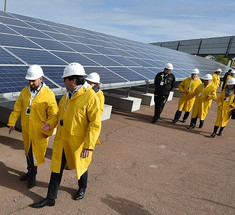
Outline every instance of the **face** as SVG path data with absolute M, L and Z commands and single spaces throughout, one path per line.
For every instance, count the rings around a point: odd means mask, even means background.
M 207 86 L 211 81 L 212 80 L 203 80 L 203 83 Z
M 235 85 L 226 85 L 229 87 L 227 88 L 231 90 L 235 88 Z
M 199 76 L 196 74 L 191 74 L 191 77 L 193 80 L 197 78 Z
M 31 90 L 35 90 L 41 85 L 42 81 L 42 77 L 38 78 L 40 79 L 33 80 L 29 80 L 29 85 Z
M 164 71 L 166 74 L 170 74 L 171 72 L 171 70 L 166 68 L 165 67 Z
M 97 85 L 97 84 L 87 80 L 87 83 L 91 85 L 92 87 Z

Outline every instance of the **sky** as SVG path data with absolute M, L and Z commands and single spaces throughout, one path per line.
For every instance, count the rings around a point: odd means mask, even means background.
M 23 15 L 47 20 L 69 25 L 111 35 L 145 43 L 204 38 L 231 36 L 235 35 L 235 0 L 7 0 L 6 11 Z M 0 0 L 0 10 L 4 10 L 4 6 L 5 0 Z

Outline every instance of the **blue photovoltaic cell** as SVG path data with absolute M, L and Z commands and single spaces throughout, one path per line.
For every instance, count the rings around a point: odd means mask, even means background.
M 24 21 L 28 21 L 38 23 L 40 23 L 37 19 L 30 17 L 17 14 L 13 13 L 11 13 L 11 15 L 19 19 Z
M 26 23 L 31 26 L 32 26 L 37 29 L 40 30 L 49 31 L 53 32 L 57 32 L 57 31 L 50 27 L 46 25 L 40 24 L 29 22 Z
M 79 42 L 83 44 L 90 45 L 99 45 L 99 43 L 97 43 L 97 41 L 89 39 L 76 36 L 71 36 L 72 38 Z
M 106 67 L 109 69 L 113 71 L 124 78 L 130 81 L 140 81 L 146 79 L 143 76 L 137 73 L 132 70 L 134 68 L 129 69 L 125 67 Z
M 97 46 L 87 45 L 90 47 L 93 49 L 94 49 L 101 54 L 108 55 L 118 55 L 118 54 L 114 52 L 110 49 L 99 46 Z
M 7 17 L 13 17 L 7 13 L 0 10 L 0 16 Z
M 150 71 L 150 70 L 143 67 L 138 67 L 134 68 L 131 68 L 131 69 L 144 76 L 146 78 L 144 79 L 148 79 L 151 80 L 155 78 L 155 76 L 154 72 Z
M 26 28 L 24 28 L 13 26 L 10 27 L 19 33 L 25 36 L 34 37 L 42 38 L 46 38 L 50 39 L 51 38 L 41 32 L 37 30 L 30 28 L 32 29 Z
M 4 33 L 13 34 L 18 34 L 16 32 L 7 27 L 2 24 L 0 24 L 0 32 Z
M 34 38 L 29 38 L 33 41 L 42 47 L 48 50 L 53 50 L 68 51 L 72 51 L 71 49 L 56 41 L 52 40 L 46 40 Z
M 64 42 L 62 43 L 70 47 L 74 50 L 80 53 L 98 53 L 98 52 L 92 49 L 85 45 L 78 43 L 72 43 Z
M 128 82 L 128 80 L 123 78 L 119 76 L 115 73 L 103 67 L 85 67 L 85 70 L 86 74 L 89 74 L 93 72 L 97 72 L 100 75 L 101 79 L 101 83 L 103 84 L 120 83 Z
M 153 67 L 153 65 L 141 59 L 132 58 L 128 58 L 132 61 L 133 61 L 139 65 L 143 66 L 144 67 Z
M 53 80 L 54 82 L 58 84 L 62 87 L 65 87 L 65 85 L 63 81 L 63 78 L 61 78 L 63 74 L 64 69 L 66 65 L 63 67 L 42 67 L 44 72 L 44 75 L 49 78 Z
M 131 58 L 129 59 L 119 56 L 112 56 L 111 58 L 116 61 L 125 66 L 139 66 L 141 65 L 136 63 L 132 61 L 131 62 Z
M 83 65 L 84 66 L 97 66 L 98 64 L 84 56 L 78 53 L 74 53 L 60 52 L 51 52 L 53 53 L 62 59 L 69 63 L 77 62 Z
M 66 63 L 56 57 L 48 52 L 43 50 L 35 50 L 25 49 L 11 48 L 7 48 L 8 50 L 12 52 L 16 55 L 18 56 L 30 65 L 32 64 L 47 65 L 65 65 Z
M 1 23 L 12 25 L 26 27 L 30 27 L 28 25 L 24 23 L 19 20 L 13 19 L 2 17 L 0 17 L 0 22 L 3 22 Z
M 39 48 L 39 47 L 30 41 L 24 38 L 24 37 L 12 35 L 2 34 L 0 34 L 0 45 L 5 46 L 15 46 L 20 47 L 35 48 Z
M 64 34 L 51 32 L 44 32 L 52 38 L 56 40 L 62 41 L 73 42 L 77 42 L 75 40 L 68 36 Z
M 126 57 L 136 57 L 134 55 L 129 53 L 128 51 L 124 51 L 119 49 L 115 49 L 111 48 L 113 49 L 108 49 L 118 54 L 119 55 Z
M 22 62 L 16 58 L 6 51 L 1 48 L 0 49 L 0 64 L 23 64 L 23 62 Z
M 117 62 L 116 62 L 113 60 L 103 55 L 87 54 L 83 54 L 86 56 L 91 59 L 92 59 L 101 65 L 106 66 L 119 66 L 122 64 L 120 64 Z

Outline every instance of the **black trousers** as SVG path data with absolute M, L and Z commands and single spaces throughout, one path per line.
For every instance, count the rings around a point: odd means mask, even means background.
M 154 96 L 155 108 L 154 118 L 153 116 L 154 119 L 159 119 L 160 117 L 160 115 L 162 112 L 168 97 L 169 96 L 164 96 L 156 95 Z
M 61 164 L 60 173 L 57 173 L 51 172 L 50 180 L 48 188 L 47 197 L 47 198 L 52 199 L 56 199 L 57 197 L 59 186 L 61 182 L 62 177 L 64 168 L 66 163 L 66 159 L 64 151 L 63 150 L 62 156 L 62 160 Z M 78 181 L 79 190 L 80 189 L 86 189 L 87 185 L 88 175 L 88 171 L 86 171 L 81 177 Z
M 31 143 L 30 148 L 28 152 L 28 155 L 26 156 L 27 164 L 28 175 L 31 177 L 35 177 L 37 173 L 37 166 L 34 166 L 34 162 L 32 149 L 32 145 Z

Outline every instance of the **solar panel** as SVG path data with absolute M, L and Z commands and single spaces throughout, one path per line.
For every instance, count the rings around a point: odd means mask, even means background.
M 103 89 L 118 88 L 128 86 L 144 85 L 147 81 L 153 83 L 156 73 L 163 71 L 164 64 L 170 62 L 175 66 L 173 72 L 177 80 L 181 80 L 189 76 L 193 68 L 199 68 L 201 75 L 208 73 L 213 73 L 218 67 L 226 72 L 228 68 L 222 64 L 200 57 L 194 56 L 181 52 L 161 47 L 134 41 L 67 25 L 11 13 L 0 11 L 0 98 L 2 94 L 6 94 L 14 92 L 19 92 L 28 83 L 24 78 L 28 66 L 34 64 L 38 64 L 42 66 L 45 76 L 44 80 L 46 84 L 56 91 L 57 90 L 61 92 L 65 86 L 61 77 L 65 66 L 69 63 L 76 62 L 80 63 L 85 67 L 86 73 L 96 72 L 100 74 Z

